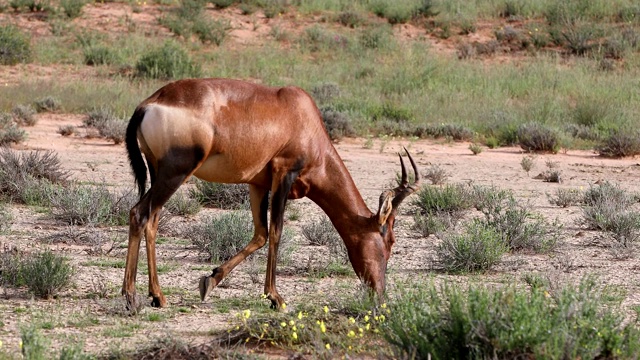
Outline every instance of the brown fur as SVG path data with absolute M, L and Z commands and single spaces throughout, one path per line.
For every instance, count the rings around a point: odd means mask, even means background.
M 209 181 L 248 184 L 255 231 L 253 238 L 245 248 L 215 270 L 211 276 L 203 277 L 200 284 L 203 299 L 229 272 L 249 255 L 269 242 L 267 269 L 264 291 L 277 309 L 285 302 L 276 290 L 275 277 L 278 244 L 282 229 L 282 217 L 287 200 L 307 196 L 325 211 L 344 241 L 353 267 L 357 275 L 382 297 L 384 291 L 386 266 L 394 240 L 393 224 L 397 207 L 405 196 L 415 191 L 419 178 L 415 164 L 409 155 L 417 182 L 408 186 L 403 162 L 403 185 L 384 193 L 380 209 L 376 215 L 368 209 L 342 161 L 331 143 L 314 102 L 303 90 L 294 87 L 274 88 L 241 81 L 222 79 L 179 80 L 165 86 L 139 105 L 129 125 L 127 147 L 137 181 L 143 190 L 147 175 L 139 153 L 143 152 L 152 170 L 152 186 L 131 211 L 129 243 L 123 289 L 130 306 L 135 300 L 135 277 L 139 245 L 144 228 L 147 243 L 149 267 L 149 292 L 155 306 L 165 306 L 166 302 L 158 283 L 154 250 L 158 211 L 181 184 L 193 175 Z M 271 204 L 272 214 L 269 226 L 264 223 L 266 208 L 263 201 L 270 191 L 272 195 Z

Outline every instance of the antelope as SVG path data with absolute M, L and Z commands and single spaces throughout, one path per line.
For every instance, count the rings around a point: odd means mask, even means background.
M 234 256 L 200 279 L 199 288 L 202 301 L 240 262 L 269 242 L 264 293 L 274 309 L 282 309 L 284 301 L 276 289 L 276 264 L 286 201 L 306 196 L 318 205 L 328 216 L 346 245 L 348 257 L 357 276 L 380 298 L 384 294 L 386 267 L 395 238 L 393 228 L 398 207 L 405 198 L 417 190 L 420 181 L 417 167 L 409 152 L 405 149 L 415 175 L 415 182 L 409 184 L 403 158 L 399 153 L 402 175 L 399 186 L 380 195 L 378 213 L 372 213 L 366 205 L 344 164 L 331 142 L 315 103 L 305 91 L 296 87 L 269 87 L 244 81 L 225 79 L 184 79 L 167 84 L 137 106 L 129 122 L 126 132 L 126 149 L 141 199 L 130 211 L 129 238 L 122 292 L 129 308 L 136 308 L 135 285 L 140 242 L 143 232 L 146 240 L 150 296 L 154 307 L 165 307 L 167 303 L 159 285 L 156 264 L 155 243 L 160 210 L 176 190 L 192 176 L 211 182 L 248 184 L 254 234 L 249 243 Z M 145 193 L 148 166 L 151 186 Z

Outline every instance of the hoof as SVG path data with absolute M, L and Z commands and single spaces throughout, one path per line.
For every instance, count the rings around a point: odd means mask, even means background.
M 129 313 L 134 314 L 138 312 L 140 307 L 137 298 L 136 294 L 135 292 L 130 294 L 128 293 L 124 293 L 125 301 L 126 305 L 126 309 Z
M 199 282 L 199 289 L 201 300 L 202 301 L 204 301 L 207 296 L 209 295 L 212 290 L 217 284 L 214 278 L 210 276 L 202 276 Z
M 285 303 L 283 298 L 278 295 L 274 296 L 270 294 L 266 296 L 271 302 L 270 308 L 277 311 L 281 312 L 285 312 L 286 310 L 286 303 Z
M 158 296 L 152 296 L 152 300 L 151 305 L 152 307 L 161 308 L 162 308 L 166 307 L 167 303 L 166 298 L 164 297 L 165 296 L 161 294 Z

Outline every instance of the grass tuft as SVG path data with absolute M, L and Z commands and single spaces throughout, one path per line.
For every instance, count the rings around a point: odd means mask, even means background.
M 200 179 L 195 179 L 195 188 L 189 189 L 189 194 L 191 198 L 198 200 L 201 204 L 205 206 L 223 209 L 229 209 L 234 210 L 246 207 L 249 202 L 249 197 L 247 185 L 241 184 L 225 184 L 208 182 Z

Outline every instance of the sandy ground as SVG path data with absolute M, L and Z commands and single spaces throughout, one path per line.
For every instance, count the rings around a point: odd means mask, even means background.
M 412 152 L 422 173 L 436 164 L 450 174 L 448 183 L 471 183 L 513 190 L 520 202 L 529 202 L 535 211 L 550 219 L 557 218 L 564 226 L 561 247 L 551 255 L 519 254 L 507 255 L 495 270 L 480 277 L 451 276 L 440 273 L 433 265 L 434 248 L 439 240 L 433 236 L 423 238 L 410 228 L 412 218 L 408 210 L 400 214 L 396 228 L 397 243 L 389 264 L 390 285 L 407 278 L 505 283 L 520 282 L 523 274 L 539 273 L 559 282 L 576 282 L 586 274 L 596 274 L 607 284 L 616 285 L 626 290 L 625 307 L 640 304 L 637 288 L 640 280 L 638 259 L 616 260 L 605 244 L 609 241 L 600 234 L 582 229 L 576 223 L 582 213 L 578 207 L 560 208 L 549 205 L 546 195 L 560 188 L 585 188 L 602 181 L 611 181 L 633 191 L 639 191 L 635 181 L 640 171 L 636 159 L 603 159 L 588 151 L 571 151 L 554 155 L 539 155 L 533 170 L 528 175 L 519 164 L 524 155 L 518 148 L 486 149 L 477 156 L 472 155 L 466 143 L 452 143 L 441 141 L 373 140 L 373 147 L 365 148 L 366 139 L 347 139 L 336 146 L 368 205 L 375 210 L 380 192 L 391 184 L 399 169 L 398 153 L 404 145 Z M 0 314 L 4 326 L 0 328 L 0 338 L 7 347 L 17 349 L 19 328 L 33 321 L 52 321 L 54 329 L 44 330 L 57 343 L 73 337 L 84 339 L 86 349 L 99 352 L 111 348 L 128 348 L 168 334 L 193 343 L 208 341 L 211 333 L 225 329 L 231 316 L 226 312 L 232 298 L 259 300 L 263 284 L 263 264 L 255 261 L 240 265 L 223 288 L 216 289 L 211 299 L 201 304 L 197 292 L 197 280 L 213 266 L 203 262 L 189 242 L 174 239 L 158 246 L 159 264 L 169 265 L 170 270 L 160 275 L 160 281 L 167 295 L 170 306 L 165 309 L 145 309 L 141 318 L 128 318 L 116 314 L 123 271 L 122 267 L 99 265 L 123 261 L 126 250 L 118 246 L 110 254 L 90 254 L 90 246 L 59 234 L 70 229 L 37 209 L 12 205 L 14 221 L 10 235 L 0 235 L 0 247 L 16 247 L 26 252 L 47 247 L 70 257 L 77 270 L 73 288 L 51 301 L 33 299 L 23 290 L 1 289 Z M 74 179 L 86 183 L 106 183 L 117 187 L 132 188 L 133 184 L 123 146 L 112 144 L 102 139 L 86 137 L 88 131 L 82 127 L 82 115 L 43 114 L 35 127 L 27 128 L 29 138 L 18 150 L 54 150 Z M 355 276 L 312 280 L 285 272 L 278 277 L 279 292 L 290 303 L 303 300 L 311 294 L 326 294 L 358 286 Z M 320 210 L 305 198 L 294 202 L 302 214 L 299 220 L 286 222 L 286 226 L 298 231 L 301 224 L 315 219 Z M 545 169 L 547 160 L 553 162 L 562 173 L 562 183 L 548 183 L 533 177 Z M 310 257 L 317 256 L 317 248 L 310 247 L 297 235 L 300 244 L 292 257 L 294 262 L 308 262 Z M 127 238 L 124 228 L 84 229 L 89 235 L 104 233 L 121 242 Z M 56 133 L 61 125 L 73 125 L 79 128 L 76 136 L 64 137 Z M 197 222 L 196 216 L 174 220 L 181 225 Z M 142 294 L 146 288 L 146 275 L 139 274 L 138 281 Z M 164 321 L 143 321 L 153 313 L 162 314 Z M 58 235 L 58 240 L 51 241 L 53 235 Z

